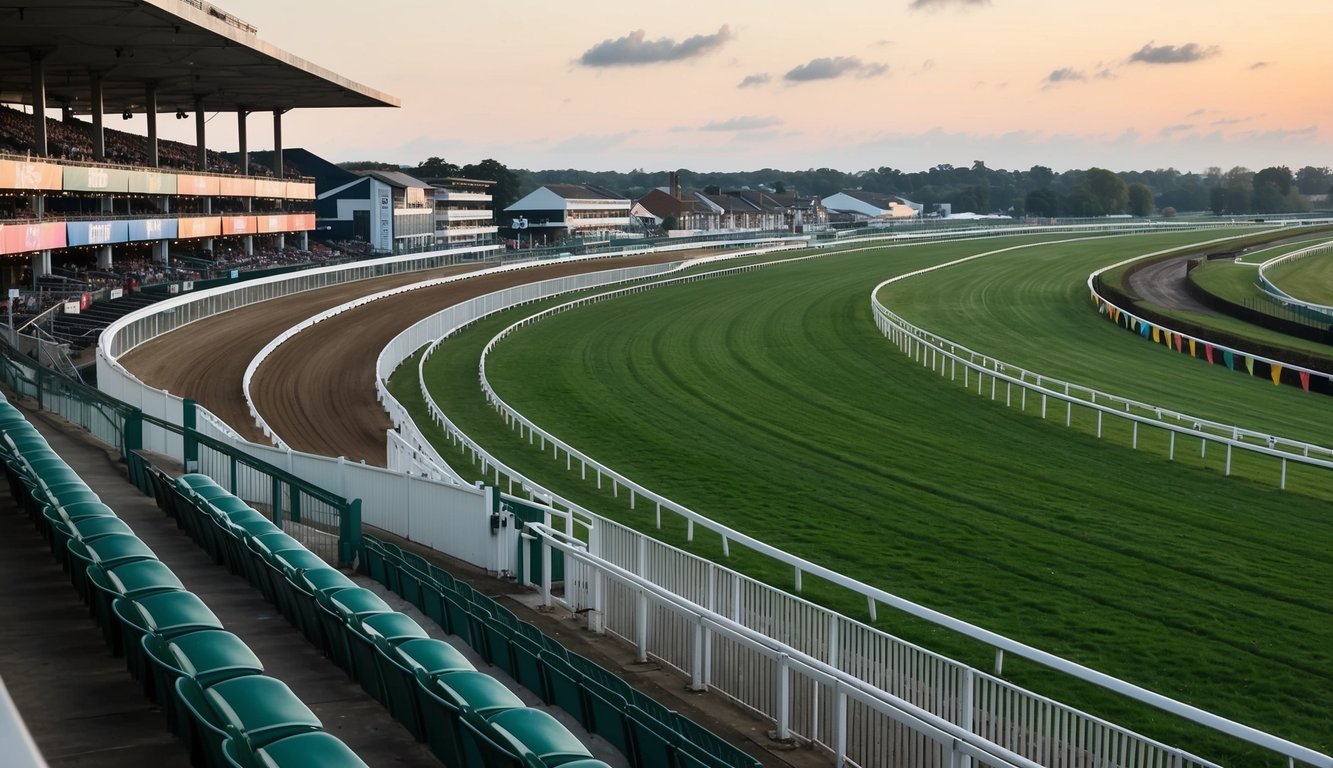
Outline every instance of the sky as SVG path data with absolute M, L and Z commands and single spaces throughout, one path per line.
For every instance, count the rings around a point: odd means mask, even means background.
M 831 5 L 783 0 L 677 0 L 671 3 L 558 3 L 547 0 L 378 0 L 216 0 L 216 5 L 257 27 L 262 40 L 401 100 L 401 109 L 295 110 L 284 117 L 284 145 L 305 147 L 333 161 L 372 160 L 414 164 L 434 155 L 461 165 L 491 157 L 511 167 L 538 169 L 739 171 L 769 167 L 788 170 L 829 167 L 851 172 L 886 166 L 913 172 L 944 163 L 1012 169 L 1105 167 L 1121 171 L 1166 168 L 1200 172 L 1210 167 L 1333 166 L 1333 0 L 1209 0 L 1082 2 L 1067 0 L 842 0 Z M 235 149 L 234 117 L 222 116 L 208 137 L 212 148 Z M 272 146 L 269 122 L 255 115 L 248 125 L 252 149 Z

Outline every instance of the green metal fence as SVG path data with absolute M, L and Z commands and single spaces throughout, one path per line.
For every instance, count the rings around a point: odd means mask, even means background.
M 11 348 L 0 343 L 0 383 L 20 396 L 36 401 L 41 409 L 51 411 L 91 433 L 97 440 L 117 450 L 127 461 L 131 481 L 145 493 L 152 493 L 147 477 L 147 460 L 141 453 L 145 429 L 159 429 L 182 437 L 183 456 L 169 458 L 179 461 L 186 470 L 206 473 L 232 492 L 271 516 L 274 522 L 312 551 L 339 565 L 352 565 L 361 545 L 361 501 L 343 498 L 225 442 L 196 432 L 187 413 L 184 426 L 145 415 L 138 409 L 91 387 L 40 365 Z

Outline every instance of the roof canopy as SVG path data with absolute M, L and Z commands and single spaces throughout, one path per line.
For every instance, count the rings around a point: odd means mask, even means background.
M 157 112 L 192 111 L 197 97 L 208 111 L 261 111 L 300 108 L 400 106 L 396 98 L 347 79 L 260 40 L 255 28 L 203 0 L 43 0 L 18 7 L 8 3 L 0 9 L 0 102 L 32 103 L 33 56 L 43 59 L 48 107 L 68 107 L 78 114 L 89 114 L 93 77 L 102 77 L 104 112 L 144 112 L 147 83 L 156 84 Z

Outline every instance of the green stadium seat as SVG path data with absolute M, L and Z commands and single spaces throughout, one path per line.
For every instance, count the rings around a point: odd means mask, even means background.
M 526 750 L 534 754 L 546 768 L 556 768 L 567 763 L 593 757 L 585 745 L 551 715 L 538 709 L 525 708 L 503 711 L 489 718 L 487 722 L 499 737 L 498 741 L 511 747 L 514 754 Z
M 204 697 L 226 729 L 229 725 L 255 749 L 286 737 L 322 730 L 322 723 L 306 705 L 280 680 L 262 675 L 246 675 L 221 681 L 203 689 Z
M 235 755 L 231 765 L 240 768 L 369 768 L 345 743 L 327 732 L 319 731 L 284 738 L 256 749 L 251 749 L 240 739 L 228 739 L 223 744 L 224 755 Z

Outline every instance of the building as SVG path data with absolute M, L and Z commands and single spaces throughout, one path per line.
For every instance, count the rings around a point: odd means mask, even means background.
M 442 248 L 459 248 L 473 246 L 492 245 L 499 248 L 496 240 L 498 231 L 493 212 L 493 181 L 457 178 L 429 179 L 433 194 L 435 246 Z
M 675 222 L 671 235 L 686 236 L 710 232 L 791 231 L 822 228 L 827 225 L 827 213 L 819 199 L 790 193 L 779 194 L 753 190 L 722 191 L 715 187 L 699 191 L 682 192 L 678 173 L 671 173 L 667 187 L 652 190 L 635 202 L 634 215 L 658 227 L 671 216 Z
M 614 236 L 623 236 L 638 230 L 637 222 L 631 215 L 632 201 L 622 195 L 602 187 L 586 184 L 549 184 L 540 187 L 506 208 L 503 224 L 518 237 L 533 238 L 534 242 L 554 243 L 566 239 L 585 238 L 602 239 Z
M 908 219 L 921 216 L 923 206 L 898 196 L 880 194 L 856 190 L 840 192 L 822 199 L 823 206 L 831 213 L 846 216 L 855 221 Z

